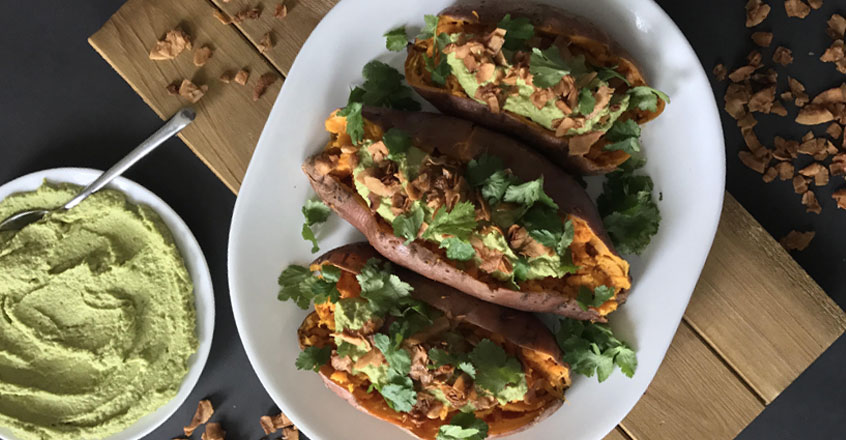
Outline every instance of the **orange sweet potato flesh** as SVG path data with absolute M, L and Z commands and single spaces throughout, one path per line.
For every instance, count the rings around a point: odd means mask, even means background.
M 454 325 L 469 325 L 477 328 L 479 332 L 496 341 L 501 341 L 516 351 L 531 379 L 548 381 L 550 391 L 546 397 L 534 405 L 509 404 L 501 408 L 475 414 L 489 423 L 489 437 L 496 437 L 520 431 L 545 418 L 560 408 L 564 391 L 570 384 L 569 366 L 561 360 L 561 353 L 551 333 L 534 315 L 509 309 L 481 301 L 404 269 L 395 267 L 394 273 L 414 287 L 412 296 L 443 312 Z M 327 387 L 359 410 L 393 424 L 422 439 L 434 439 L 440 426 L 449 421 L 440 419 L 411 421 L 408 414 L 399 413 L 390 408 L 378 392 L 366 393 L 369 383 L 365 378 L 334 370 L 328 363 L 318 371 Z M 342 269 L 342 279 L 352 280 L 370 258 L 379 258 L 379 253 L 366 243 L 353 243 L 330 251 L 318 258 L 313 265 L 331 264 Z M 332 343 L 326 328 L 332 321 L 319 316 L 319 312 L 314 312 L 305 319 L 298 332 L 301 347 L 312 346 L 324 346 Z
M 424 55 L 432 55 L 431 40 L 420 40 L 409 46 L 405 67 L 406 80 L 418 93 L 442 112 L 470 120 L 487 127 L 516 137 L 537 149 L 551 160 L 569 172 L 579 175 L 607 174 L 628 159 L 629 155 L 622 151 L 607 151 L 602 148 L 608 143 L 603 137 L 583 156 L 569 154 L 569 137 L 557 137 L 554 132 L 520 115 L 507 111 L 493 113 L 486 104 L 478 102 L 467 95 L 454 77 L 449 77 L 446 85 L 442 86 L 432 82 L 430 73 L 424 68 Z M 491 31 L 506 14 L 511 14 L 512 18 L 525 17 L 533 24 L 537 35 L 547 36 L 551 39 L 563 36 L 570 42 L 572 49 L 580 50 L 593 65 L 614 67 L 634 86 L 647 85 L 642 72 L 622 47 L 605 33 L 587 20 L 551 6 L 504 0 L 459 5 L 447 8 L 438 15 L 440 19 L 436 33 L 454 33 L 458 32 L 479 33 Z M 641 124 L 653 119 L 662 112 L 666 104 L 660 99 L 655 113 L 630 108 L 621 118 L 630 118 Z
M 325 174 L 318 170 L 319 154 L 307 160 L 302 167 L 317 195 L 343 218 L 363 233 L 374 248 L 388 259 L 429 278 L 486 301 L 524 311 L 552 313 L 576 319 L 606 322 L 606 316 L 624 302 L 631 284 L 628 263 L 617 254 L 603 226 L 598 212 L 587 194 L 577 181 L 549 161 L 514 139 L 491 131 L 468 121 L 438 114 L 421 112 L 403 112 L 389 109 L 365 108 L 365 137 L 375 140 L 381 139 L 381 133 L 395 127 L 411 134 L 415 146 L 429 153 L 434 151 L 465 163 L 485 153 L 500 157 L 516 176 L 527 182 L 544 176 L 546 193 L 558 204 L 561 213 L 574 223 L 575 237 L 572 247 L 574 263 L 580 267 L 578 272 L 560 279 L 549 278 L 521 283 L 521 290 L 513 290 L 495 279 L 459 269 L 436 248 L 418 239 L 405 245 L 404 240 L 394 235 L 391 225 L 371 211 L 364 199 L 353 189 L 351 180 L 333 173 Z M 615 296 L 600 307 L 583 310 L 576 301 L 579 284 L 594 287 L 605 285 L 615 289 Z M 341 133 L 330 140 L 327 149 L 341 148 L 339 139 L 347 133 Z M 326 126 L 340 127 L 346 124 L 333 120 Z M 334 114 L 329 119 L 342 118 Z

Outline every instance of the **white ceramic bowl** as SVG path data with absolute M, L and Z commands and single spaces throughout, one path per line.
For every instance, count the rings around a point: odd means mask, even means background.
M 197 333 L 199 345 L 196 353 L 189 358 L 189 369 L 175 397 L 153 412 L 144 416 L 122 431 L 103 440 L 137 440 L 147 435 L 163 423 L 181 406 L 196 384 L 207 360 L 212 341 L 215 318 L 215 310 L 213 288 L 209 271 L 203 252 L 191 231 L 177 213 L 156 195 L 140 185 L 125 178 L 120 177 L 114 180 L 107 188 L 118 190 L 124 193 L 130 202 L 149 206 L 158 214 L 173 234 L 174 241 L 181 253 L 194 285 L 195 305 L 197 316 Z M 12 194 L 36 190 L 41 186 L 45 179 L 50 182 L 75 184 L 86 186 L 103 172 L 97 170 L 80 168 L 57 168 L 37 172 L 20 177 L 0 187 L 0 201 Z M 8 430 L 0 428 L 0 438 L 8 440 L 17 440 Z
M 305 158 L 322 149 L 328 138 L 323 121 L 333 109 L 346 104 L 351 85 L 361 84 L 361 68 L 374 57 L 402 70 L 405 54 L 386 51 L 384 32 L 403 24 L 413 36 L 422 27 L 424 14 L 434 14 L 457 0 L 344 0 L 332 9 L 311 34 L 296 59 L 268 119 L 243 182 L 235 208 L 229 242 L 229 284 L 235 320 L 247 354 L 257 374 L 276 404 L 312 439 L 365 438 L 369 440 L 391 440 L 411 438 L 393 426 L 359 412 L 325 388 L 317 374 L 295 370 L 294 361 L 299 351 L 295 332 L 307 313 L 291 304 L 276 300 L 278 274 L 288 263 L 306 264 L 314 258 L 300 234 L 303 219 L 298 210 L 312 194 L 299 166 Z M 618 424 L 641 397 L 661 364 L 699 277 L 718 225 L 724 192 L 725 160 L 721 123 L 709 81 L 693 49 L 671 19 L 651 0 L 534 0 L 558 6 L 590 19 L 625 47 L 642 68 L 651 85 L 669 94 L 672 101 L 660 117 L 644 126 L 642 139 L 648 162 L 645 171 L 653 178 L 662 218 L 660 230 L 642 256 L 630 258 L 633 287 L 627 303 L 608 318 L 616 333 L 635 347 L 639 364 L 633 379 L 616 372 L 600 385 L 595 378 L 575 377 L 564 407 L 532 428 L 508 438 L 551 438 L 600 439 Z M 362 237 L 358 232 L 334 216 L 318 235 L 322 252 Z M 598 179 L 588 179 L 590 193 L 596 195 Z

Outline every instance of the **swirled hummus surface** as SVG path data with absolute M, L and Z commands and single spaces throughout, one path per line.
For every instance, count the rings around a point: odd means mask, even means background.
M 161 218 L 148 207 L 131 204 L 119 191 L 102 190 L 68 212 L 54 214 L 15 233 L 0 233 L 0 427 L 11 428 L 22 439 L 98 439 L 120 431 L 173 398 L 188 370 L 188 359 L 197 350 L 196 321 L 192 283 L 181 256 Z M 0 202 L 0 218 L 28 208 L 60 206 L 78 192 L 78 186 L 45 184 L 36 191 L 14 195 Z

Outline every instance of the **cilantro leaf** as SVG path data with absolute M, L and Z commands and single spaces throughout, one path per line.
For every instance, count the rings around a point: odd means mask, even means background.
M 528 259 L 523 256 L 519 256 L 517 261 L 513 265 L 513 276 L 515 282 L 520 282 L 524 281 L 528 279 L 529 270 L 529 266 Z
M 337 332 L 341 332 L 346 329 L 357 330 L 361 328 L 367 323 L 375 319 L 380 316 L 370 302 L 361 298 L 343 298 L 335 302 L 334 315 L 335 326 Z
M 424 15 L 424 26 L 421 31 L 416 38 L 423 40 L 433 37 L 435 33 L 439 19 L 437 15 Z
M 577 110 L 578 108 L 579 113 L 586 116 L 591 114 L 594 110 L 596 104 L 596 100 L 589 88 L 585 87 L 580 90 L 579 95 L 578 105 Z
M 280 286 L 280 291 L 277 298 L 281 301 L 292 300 L 302 309 L 307 309 L 312 297 L 309 291 L 303 289 L 303 283 L 314 276 L 308 268 L 297 265 L 290 265 L 281 273 L 278 279 L 278 283 Z
M 361 296 L 370 302 L 374 310 L 381 314 L 394 310 L 398 310 L 398 307 L 409 300 L 413 287 L 390 272 L 390 264 L 372 257 L 365 265 L 356 277 L 361 287 Z
M 316 304 L 321 304 L 329 301 L 334 303 L 340 299 L 340 292 L 337 290 L 336 283 L 338 283 L 313 277 L 306 280 L 302 285 L 304 290 L 306 290 L 310 292 L 312 296 L 311 300 Z
M 569 249 L 569 247 L 574 239 L 575 232 L 573 223 L 569 220 L 565 220 L 564 225 L 563 232 L 557 244 L 553 247 L 558 255 L 562 255 L 566 254 Z
M 475 206 L 470 202 L 464 201 L 456 204 L 451 211 L 447 211 L 445 206 L 441 207 L 435 214 L 422 236 L 426 239 L 433 239 L 441 235 L 451 235 L 463 240 L 468 240 L 477 223 L 475 217 Z
M 340 268 L 331 264 L 325 264 L 321 266 L 320 271 L 323 279 L 329 282 L 336 283 L 340 280 L 341 272 Z
M 319 371 L 320 367 L 329 362 L 331 351 L 331 346 L 326 346 L 322 347 L 310 346 L 305 348 L 298 356 L 295 362 L 295 365 L 298 370 L 311 370 L 316 372 Z
M 558 205 L 543 191 L 543 175 L 536 180 L 527 182 L 519 185 L 512 185 L 507 188 L 503 200 L 509 202 L 521 204 L 528 208 L 538 202 L 551 208 L 558 210 Z
M 460 412 L 451 418 L 450 423 L 441 426 L 437 434 L 436 440 L 482 440 L 488 437 L 488 426 L 484 421 L 479 419 L 471 412 Z
M 439 247 L 446 250 L 446 256 L 450 259 L 460 261 L 469 261 L 475 256 L 476 252 L 472 245 L 468 242 L 455 237 L 448 237 L 440 243 Z
M 584 310 L 588 310 L 588 306 L 599 307 L 614 296 L 614 289 L 603 285 L 596 287 L 593 291 L 584 285 L 583 285 L 579 287 L 579 292 L 577 298 L 578 305 Z
M 302 229 L 301 234 L 304 239 L 312 242 L 313 246 L 311 252 L 316 253 L 319 249 L 318 243 L 313 230 L 311 227 L 317 224 L 325 222 L 331 212 L 330 208 L 322 202 L 323 201 L 308 199 L 302 209 L 302 212 L 305 219 Z
M 346 118 L 346 132 L 351 138 L 353 143 L 356 144 L 360 143 L 364 134 L 364 120 L 362 114 L 362 102 L 349 102 L 346 107 L 345 107 L 338 112 L 338 115 Z
M 434 366 L 429 368 L 436 368 L 445 365 L 450 365 L 464 372 L 475 379 L 476 373 L 476 369 L 470 361 L 466 353 L 451 354 L 443 349 L 437 348 L 431 348 L 428 353 L 429 358 L 433 363 Z
M 413 387 L 413 383 L 410 377 L 404 376 L 392 376 L 387 384 L 377 387 L 380 393 L 392 409 L 399 412 L 409 412 L 417 401 L 417 394 Z
M 610 143 L 603 148 L 606 150 L 620 150 L 624 151 L 630 155 L 641 151 L 641 145 L 639 139 L 641 132 L 641 127 L 633 120 L 629 119 L 624 121 L 618 120 L 614 123 L 606 133 L 606 138 Z
M 425 213 L 423 208 L 419 201 L 415 201 L 412 205 L 407 213 L 398 216 L 392 221 L 392 225 L 394 233 L 397 237 L 405 238 L 405 244 L 408 244 L 417 238 L 417 235 L 423 223 Z
M 616 71 L 617 66 L 612 67 L 599 67 L 598 72 L 597 70 L 598 75 L 597 77 L 602 81 L 607 82 L 613 78 L 621 79 L 626 85 L 630 85 L 630 83 L 623 75 Z
M 484 153 L 476 159 L 472 159 L 467 165 L 465 175 L 468 183 L 475 187 L 483 186 L 487 180 L 497 171 L 504 170 L 504 162 L 498 157 Z
M 397 347 L 391 343 L 391 338 L 387 335 L 380 333 L 373 335 L 373 344 L 383 353 L 391 371 L 400 376 L 407 376 L 411 368 L 411 359 L 409 354 L 405 349 Z
M 505 40 L 503 47 L 510 50 L 517 50 L 522 48 L 528 40 L 534 36 L 534 27 L 528 18 L 520 17 L 512 19 L 510 14 L 506 14 L 503 18 L 497 25 L 498 28 L 502 28 L 506 31 Z
M 620 253 L 628 254 L 639 254 L 645 250 L 652 238 L 658 231 L 661 217 L 658 207 L 652 196 L 653 183 L 650 177 L 646 175 L 635 175 L 630 172 L 616 171 L 608 175 L 603 185 L 603 192 L 597 200 L 597 206 L 609 235 Z
M 386 37 L 386 48 L 391 51 L 401 51 L 406 48 L 408 41 L 406 33 L 406 30 L 404 26 L 400 26 L 386 32 L 383 36 Z
M 538 48 L 533 48 L 530 58 L 530 73 L 534 76 L 533 81 L 534 85 L 541 88 L 546 88 L 555 86 L 563 77 L 571 73 L 571 69 L 561 57 L 557 48 L 554 45 L 549 48 L 542 51 Z
M 630 97 L 630 105 L 638 108 L 643 111 L 648 111 L 652 112 L 657 111 L 657 107 L 658 99 L 664 100 L 668 105 L 670 102 L 668 95 L 654 88 L 646 86 L 638 86 L 627 90 Z
M 382 139 L 389 152 L 389 159 L 394 160 L 400 156 L 405 154 L 411 146 L 412 142 L 410 135 L 404 131 L 400 129 L 392 127 L 385 132 Z
M 632 377 L 637 366 L 636 354 L 627 344 L 614 336 L 610 328 L 601 324 L 564 318 L 559 323 L 558 329 L 555 333 L 556 339 L 564 354 L 562 359 L 570 364 L 572 371 L 590 377 L 596 374 L 599 382 L 605 381 L 613 370 L 614 365 L 617 365 L 626 376 Z
M 468 355 L 476 369 L 475 385 L 491 393 L 501 401 L 505 396 L 513 397 L 511 390 L 520 390 L 526 387 L 525 377 L 521 364 L 516 358 L 508 356 L 502 347 L 488 339 L 482 339 Z

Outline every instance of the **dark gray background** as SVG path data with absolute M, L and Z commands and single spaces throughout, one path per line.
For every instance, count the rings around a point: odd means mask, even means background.
M 54 0 L 4 1 L 0 29 L 0 183 L 37 170 L 56 167 L 76 166 L 106 169 L 158 126 L 161 121 L 85 41 L 124 3 L 120 0 L 58 1 Z M 216 407 L 215 417 L 234 439 L 257 439 L 264 435 L 257 421 L 261 415 L 272 413 L 273 403 L 261 386 L 247 360 L 235 327 L 230 306 L 226 273 L 226 252 L 228 232 L 235 196 L 178 140 L 174 140 L 129 172 L 127 176 L 158 194 L 184 218 L 204 249 L 212 274 L 217 298 L 217 324 L 210 358 L 195 390 L 175 416 L 149 437 L 155 440 L 176 437 L 193 414 L 197 401 L 208 396 Z M 770 233 L 779 238 L 792 229 L 815 229 L 818 235 L 808 249 L 793 256 L 841 307 L 846 303 L 846 269 L 846 234 L 842 234 L 846 211 L 837 210 L 829 194 L 844 183 L 843 177 L 833 178 L 833 185 L 816 193 L 824 209 L 821 215 L 807 214 L 789 182 L 762 183 L 760 175 L 742 166 L 735 155 L 743 142 L 733 120 L 723 113 L 727 147 L 728 189 Z M 846 360 L 846 342 L 842 337 L 741 434 L 742 439 L 842 438 L 846 410 L 846 375 L 841 374 Z M 744 27 L 743 0 L 660 0 L 662 5 L 686 34 L 708 72 L 717 61 L 739 67 L 752 46 Z M 787 72 L 806 84 L 810 95 L 840 84 L 846 77 L 816 59 L 831 42 L 824 34 L 825 20 L 836 10 L 846 15 L 846 0 L 825 0 L 825 7 L 803 20 L 787 18 L 780 0 L 771 0 L 773 12 L 760 28 L 776 32 L 773 47 L 781 43 L 792 49 L 797 62 L 787 68 L 778 68 L 783 89 Z M 775 134 L 798 137 L 805 132 L 774 115 L 759 119 L 758 134 L 767 145 Z M 721 107 L 725 84 L 714 84 Z

